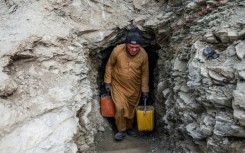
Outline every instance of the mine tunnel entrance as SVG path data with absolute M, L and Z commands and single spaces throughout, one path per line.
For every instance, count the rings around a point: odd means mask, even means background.
M 153 32 L 144 33 L 144 38 L 145 42 L 142 46 L 146 51 L 148 55 L 149 65 L 149 87 L 150 91 L 149 98 L 147 102 L 148 105 L 152 105 L 155 107 L 154 116 L 154 129 L 151 131 L 137 131 L 139 132 L 137 137 L 133 137 L 128 134 L 126 136 L 122 141 L 117 142 L 114 137 L 117 131 L 114 117 L 104 117 L 104 128 L 102 131 L 98 131 L 95 136 L 95 151 L 99 153 L 112 152 L 132 152 L 136 153 L 157 152 L 165 152 L 169 150 L 169 146 L 172 146 L 169 135 L 164 130 L 165 126 L 165 122 L 163 120 L 165 112 L 164 99 L 162 99 L 161 94 L 158 90 L 161 79 L 162 72 L 160 71 L 163 67 L 162 59 L 165 54 L 165 51 L 167 51 L 167 46 L 163 49 L 157 42 L 156 36 Z M 111 53 L 116 46 L 125 42 L 119 40 L 125 40 L 122 35 L 117 37 L 120 39 L 112 41 L 112 45 L 102 50 L 93 57 L 93 64 L 95 64 L 97 71 L 97 83 L 99 91 L 99 96 L 107 93 L 104 86 L 104 77 L 106 65 Z M 134 124 L 134 129 L 138 129 L 137 124 L 137 115 L 135 115 Z M 143 105 L 143 99 L 140 100 L 140 105 Z
M 114 136 L 117 131 L 114 117 L 108 117 L 104 118 L 108 125 L 103 132 L 98 132 L 95 138 L 95 148 L 97 153 L 104 152 L 135 152 L 135 153 L 139 152 L 141 153 L 146 152 L 150 152 L 156 148 L 159 150 L 159 146 L 162 142 L 158 136 L 157 123 L 156 115 L 155 114 L 154 123 L 154 127 L 153 131 L 148 131 L 144 132 L 140 131 L 138 137 L 132 137 L 128 135 L 119 143 L 114 140 Z M 155 106 L 157 98 L 155 97 L 156 90 L 155 88 L 158 83 L 158 71 L 157 64 L 159 56 L 158 51 L 162 48 L 156 43 L 151 43 L 156 41 L 154 40 L 148 42 L 142 46 L 148 54 L 149 66 L 149 87 L 150 91 L 148 100 L 147 101 L 147 105 L 151 105 Z M 100 93 L 99 94 L 100 96 L 107 93 L 104 87 L 104 77 L 106 65 L 111 53 L 116 45 L 112 45 L 111 46 L 101 51 L 100 52 L 100 56 L 101 62 L 99 66 L 97 67 L 98 69 L 97 81 Z M 135 114 L 134 125 L 134 129 L 137 129 L 137 118 Z M 139 105 L 143 105 L 144 102 L 142 98 Z
M 156 99 L 154 93 L 155 88 L 154 90 L 155 84 L 159 81 L 155 80 L 157 79 L 157 72 L 156 68 L 157 64 L 158 56 L 157 50 L 161 49 L 159 48 L 161 47 L 157 44 L 153 45 L 147 44 L 141 47 L 143 47 L 144 48 L 148 55 L 149 65 L 149 88 L 150 90 L 149 94 L 149 98 L 147 100 L 147 105 L 154 105 L 156 101 L 155 102 Z M 104 77 L 106 64 L 109 58 L 111 53 L 116 45 L 112 46 L 111 46 L 105 49 L 100 52 L 101 56 L 101 60 L 102 60 L 101 64 L 98 69 L 98 79 L 97 81 L 99 85 L 100 96 L 107 93 L 104 86 Z M 106 118 L 113 131 L 116 132 L 117 130 L 114 118 Z M 144 102 L 142 98 L 139 105 L 144 105 Z M 135 126 L 136 124 L 136 117 L 135 119 Z

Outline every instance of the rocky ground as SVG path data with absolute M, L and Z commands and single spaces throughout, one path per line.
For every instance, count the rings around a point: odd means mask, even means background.
M 164 137 L 166 138 L 160 137 L 160 135 L 155 132 L 140 132 L 138 137 L 132 137 L 128 135 L 121 141 L 116 141 L 114 140 L 114 136 L 115 132 L 110 129 L 108 129 L 103 132 L 100 132 L 96 135 L 95 140 L 95 151 L 98 153 L 116 153 L 118 152 L 127 153 L 171 153 L 175 150 L 172 147 L 172 150 L 168 142 L 169 137 Z

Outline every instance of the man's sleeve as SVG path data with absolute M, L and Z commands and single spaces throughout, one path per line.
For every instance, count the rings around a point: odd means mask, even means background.
M 105 72 L 104 79 L 104 83 L 111 83 L 112 73 L 113 67 L 116 62 L 117 57 L 116 59 L 116 52 L 115 54 L 116 50 L 117 49 L 114 49 L 111 54 L 107 62 Z
M 142 66 L 142 78 L 141 76 L 142 82 L 141 91 L 144 92 L 149 92 L 149 84 L 148 86 L 149 82 L 149 70 L 148 61 L 148 57 L 146 53 L 146 57 L 145 55 Z

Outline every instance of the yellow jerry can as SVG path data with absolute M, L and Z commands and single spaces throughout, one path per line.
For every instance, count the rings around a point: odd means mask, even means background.
M 144 101 L 144 106 L 138 106 L 136 109 L 136 113 L 137 121 L 138 131 L 153 131 L 154 125 L 154 106 L 146 106 L 146 98 Z

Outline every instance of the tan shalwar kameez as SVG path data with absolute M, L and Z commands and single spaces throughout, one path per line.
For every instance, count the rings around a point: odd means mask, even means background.
M 149 88 L 148 84 L 149 80 L 148 59 L 148 56 L 145 50 L 141 47 L 139 53 L 134 56 L 129 56 L 126 50 L 126 44 L 122 44 L 115 47 L 115 48 L 111 54 L 106 66 L 106 69 L 104 79 L 104 83 L 111 83 L 112 86 L 111 91 L 111 95 L 115 105 L 116 112 L 114 118 L 115 118 L 118 131 L 125 131 L 133 128 L 133 123 L 135 114 L 135 110 L 140 100 L 141 92 L 149 92 Z

